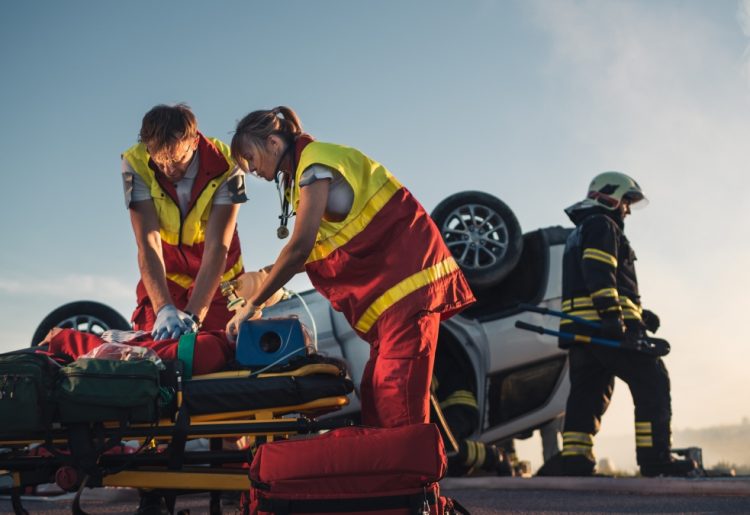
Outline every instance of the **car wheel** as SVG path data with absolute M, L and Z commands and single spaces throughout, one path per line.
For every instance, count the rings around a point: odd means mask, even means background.
M 440 231 L 446 244 L 459 264 L 472 288 L 479 290 L 490 288 L 506 277 L 516 265 L 521 255 L 523 240 L 520 224 L 510 208 L 499 199 L 487 193 L 476 191 L 465 191 L 447 197 L 432 211 L 432 216 Z
M 48 332 L 54 327 L 69 328 L 92 334 L 100 335 L 108 329 L 131 330 L 131 324 L 115 310 L 104 304 L 92 301 L 76 301 L 62 306 L 54 310 L 41 321 L 32 338 L 31 346 L 35 346 L 44 339 Z

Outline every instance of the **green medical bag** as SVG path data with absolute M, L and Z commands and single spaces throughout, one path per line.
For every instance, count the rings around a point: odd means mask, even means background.
M 108 421 L 151 423 L 157 420 L 159 415 L 159 370 L 156 364 L 147 360 L 123 361 L 100 359 L 81 358 L 61 369 L 56 394 L 59 412 L 59 419 L 63 424 L 74 423 L 90 423 Z

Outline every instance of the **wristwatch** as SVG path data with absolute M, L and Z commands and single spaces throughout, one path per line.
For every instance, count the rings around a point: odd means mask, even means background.
M 191 318 L 196 325 L 197 330 L 198 330 L 202 327 L 202 322 L 199 317 L 195 314 L 191 312 L 187 311 L 182 311 L 186 314 Z

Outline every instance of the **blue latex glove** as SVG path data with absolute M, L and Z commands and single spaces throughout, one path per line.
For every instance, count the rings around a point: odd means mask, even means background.
M 178 338 L 183 334 L 197 331 L 197 324 L 190 315 L 177 309 L 174 305 L 169 304 L 164 306 L 158 311 L 157 316 L 152 333 L 154 340 L 174 339 Z

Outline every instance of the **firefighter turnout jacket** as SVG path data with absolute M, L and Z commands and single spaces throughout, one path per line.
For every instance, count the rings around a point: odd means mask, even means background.
M 623 318 L 628 328 L 642 327 L 641 308 L 635 269 L 636 257 L 623 231 L 623 222 L 616 213 L 596 206 L 569 211 L 568 215 L 577 226 L 567 239 L 563 260 L 562 312 L 591 321 L 599 321 L 605 318 Z M 596 330 L 567 319 L 561 319 L 560 331 L 592 336 L 596 334 Z M 564 348 L 570 346 L 570 341 L 560 339 L 560 346 Z

